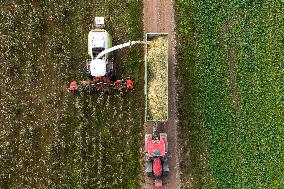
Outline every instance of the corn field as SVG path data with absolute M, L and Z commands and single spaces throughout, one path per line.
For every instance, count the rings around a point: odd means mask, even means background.
M 259 1 L 178 1 L 176 8 L 178 40 L 177 57 L 179 64 L 178 76 L 180 81 L 179 102 L 180 137 L 182 154 L 180 166 L 182 171 L 182 178 L 185 188 L 222 188 L 226 189 L 241 188 L 284 188 L 283 172 L 284 168 L 284 142 L 283 138 L 284 130 L 283 123 L 284 95 L 283 91 L 284 73 L 283 61 L 284 11 L 283 1 Z

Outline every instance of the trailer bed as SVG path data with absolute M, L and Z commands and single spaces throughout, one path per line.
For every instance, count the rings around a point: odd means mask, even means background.
M 145 121 L 163 122 L 167 121 L 168 117 L 168 33 L 147 33 L 146 38 L 147 46 L 146 44 L 145 63 Z

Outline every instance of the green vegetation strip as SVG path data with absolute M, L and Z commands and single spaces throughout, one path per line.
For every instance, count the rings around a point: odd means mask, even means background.
M 283 39 L 284 33 L 284 6 L 282 1 L 217 1 L 185 1 L 179 0 L 176 4 L 177 28 L 178 36 L 177 59 L 179 63 L 178 77 L 181 82 L 179 92 L 179 116 L 180 122 L 179 127 L 182 149 L 181 164 L 182 178 L 185 188 L 284 188 L 284 138 L 284 117 L 283 113 L 284 105 L 284 72 L 283 63 L 284 55 L 283 51 L 284 47 Z
M 13 1 L 0 4 L 0 47 L 1 51 L 0 56 L 0 99 L 1 112 L 0 125 L 0 188 L 139 188 L 140 162 L 140 150 L 143 143 L 143 81 L 143 47 L 136 47 L 116 53 L 118 78 L 130 77 L 134 81 L 135 89 L 130 93 L 123 96 L 76 95 L 72 96 L 67 92 L 69 81 L 87 79 L 85 75 L 81 73 L 84 61 L 88 58 L 87 51 L 87 35 L 92 26 L 94 16 L 105 16 L 108 30 L 114 38 L 113 43 L 117 44 L 130 40 L 143 39 L 142 13 L 142 1 L 106 1 L 102 0 L 90 1 L 81 0 L 77 1 L 67 0 L 63 2 L 55 1 L 31 1 L 27 2 Z M 105 15 L 101 11 L 106 11 Z

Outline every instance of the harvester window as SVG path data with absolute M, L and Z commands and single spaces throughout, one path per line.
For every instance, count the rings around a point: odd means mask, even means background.
M 104 48 L 94 47 L 96 48 L 92 48 L 92 51 L 93 57 L 97 57 L 98 54 L 104 50 L 106 49 Z

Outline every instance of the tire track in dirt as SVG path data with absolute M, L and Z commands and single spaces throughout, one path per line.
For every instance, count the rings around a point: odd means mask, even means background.
M 169 106 L 169 116 L 168 123 L 167 121 L 161 129 L 166 132 L 168 136 L 169 146 L 169 162 L 170 172 L 169 176 L 165 180 L 165 184 L 163 188 L 171 189 L 175 189 L 180 188 L 180 182 L 179 159 L 178 145 L 177 138 L 177 125 L 178 121 L 177 114 L 177 98 L 176 85 L 177 85 L 175 73 L 176 73 L 175 45 L 176 45 L 175 37 L 174 4 L 174 0 L 143 0 L 144 6 L 143 10 L 144 16 L 143 20 L 144 22 L 144 34 L 152 32 L 159 32 L 168 33 L 169 41 Z M 142 187 L 143 189 L 155 188 L 153 184 L 153 179 L 145 177 L 145 181 Z M 145 133 L 150 133 L 153 128 L 145 123 L 144 127 L 145 129 Z
M 238 116 L 241 112 L 241 108 L 239 99 L 237 91 L 237 83 L 236 74 L 237 54 L 234 42 L 231 41 L 227 39 L 227 41 L 225 36 L 229 34 L 232 29 L 233 25 L 234 27 L 235 22 L 234 20 L 230 20 L 223 28 L 222 33 L 222 39 L 224 44 L 223 44 L 224 46 L 226 42 L 229 48 L 228 50 L 229 58 L 229 64 L 228 69 L 230 82 L 231 86 L 232 96 L 233 103 L 235 104 L 236 113 Z
M 236 62 L 237 64 L 236 57 L 236 49 L 234 48 L 232 48 L 231 51 L 229 67 L 229 75 L 231 86 L 232 94 L 232 98 L 235 105 L 236 113 L 238 115 L 240 114 L 241 110 L 240 102 L 238 97 L 237 90 L 236 70 Z

